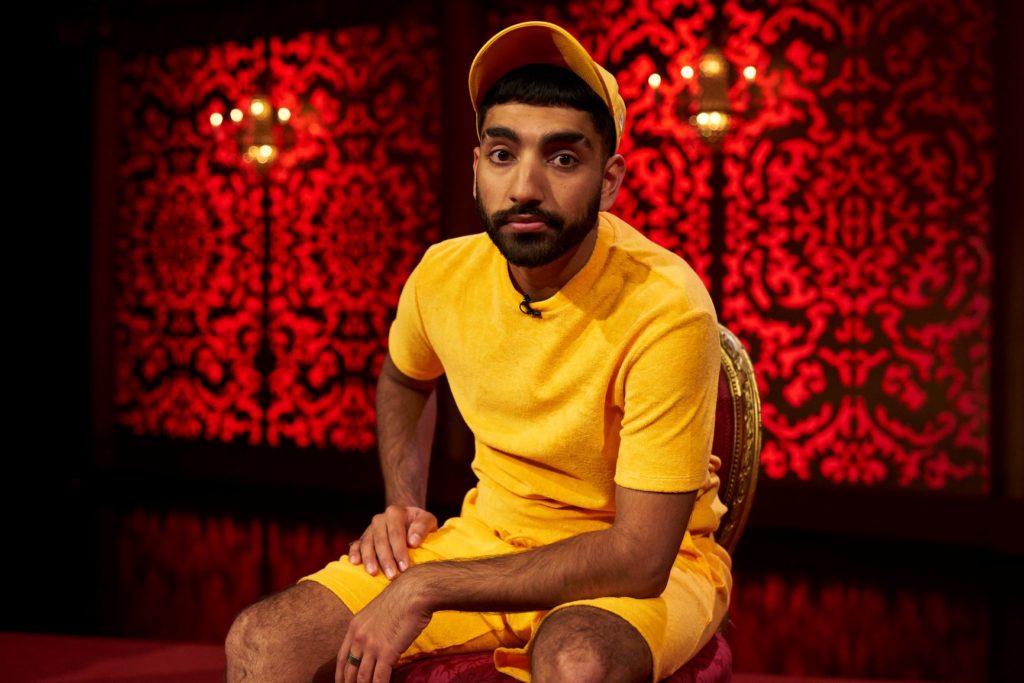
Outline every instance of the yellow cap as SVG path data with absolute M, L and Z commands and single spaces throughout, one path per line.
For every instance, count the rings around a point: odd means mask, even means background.
M 478 52 L 469 70 L 469 91 L 474 110 L 478 112 L 481 101 L 489 89 L 503 76 L 516 68 L 529 64 L 552 64 L 566 68 L 578 75 L 597 93 L 606 105 L 615 125 L 616 134 L 615 149 L 621 141 L 625 123 L 626 108 L 614 76 L 595 62 L 583 46 L 563 28 L 547 22 L 533 21 L 513 25 L 496 34 Z

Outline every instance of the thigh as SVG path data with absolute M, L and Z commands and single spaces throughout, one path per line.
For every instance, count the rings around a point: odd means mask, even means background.
M 514 630 L 531 643 L 525 648 L 500 648 L 495 655 L 496 666 L 502 671 L 520 680 L 526 680 L 535 640 L 544 629 L 545 624 L 563 611 L 583 606 L 600 609 L 622 619 L 640 634 L 649 651 L 648 657 L 656 680 L 660 680 L 670 675 L 691 658 L 712 638 L 727 610 L 731 582 L 715 580 L 713 573 L 693 562 L 680 559 L 672 569 L 669 582 L 661 596 L 648 599 L 613 597 L 580 600 L 564 604 L 537 618 L 530 614 L 506 614 Z
M 455 517 L 447 521 L 441 528 L 426 537 L 420 547 L 410 549 L 410 558 L 413 565 L 429 562 L 494 556 L 514 552 L 516 548 L 504 543 L 488 528 L 477 520 Z M 336 595 L 352 613 L 357 613 L 386 588 L 390 582 L 381 571 L 372 576 L 366 572 L 364 565 L 353 565 L 345 555 L 311 575 L 301 578 L 301 582 L 314 581 L 323 585 Z
M 402 655 L 403 661 L 431 654 L 452 654 L 484 651 L 502 647 L 522 647 L 526 641 L 510 629 L 507 620 L 499 613 L 487 613 L 452 611 L 440 611 L 435 613 L 427 627 Z M 467 559 L 505 554 L 522 550 L 504 543 L 487 527 L 477 520 L 458 517 L 449 520 L 437 531 L 429 535 L 419 548 L 411 549 L 410 556 L 413 564 L 456 559 Z M 312 575 L 302 578 L 302 583 L 318 583 L 337 596 L 351 613 L 357 613 L 385 589 L 390 582 L 381 572 L 371 577 L 362 565 L 352 565 L 344 555 Z
M 615 597 L 578 601 L 568 605 L 585 604 L 611 612 L 628 622 L 642 636 L 649 648 L 655 680 L 660 680 L 669 676 L 690 659 L 712 638 L 727 611 L 729 599 L 729 584 L 719 585 L 699 567 L 680 561 L 673 567 L 668 584 L 662 594 L 656 598 L 642 599 Z
M 262 599 L 247 610 L 254 613 L 253 617 L 262 623 L 266 624 L 274 631 L 308 635 L 312 633 L 322 634 L 331 639 L 336 639 L 339 647 L 353 613 L 332 592 L 313 582 L 302 582 Z

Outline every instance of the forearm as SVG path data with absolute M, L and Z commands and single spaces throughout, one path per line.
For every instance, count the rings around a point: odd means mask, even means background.
M 388 357 L 378 380 L 376 401 L 378 444 L 387 505 L 424 507 L 430 455 L 423 441 L 420 423 L 434 384 L 429 382 L 417 382 L 401 377 Z
M 501 611 L 518 611 L 549 608 L 573 600 L 609 596 L 645 598 L 659 595 L 665 587 L 669 567 L 645 557 L 632 542 L 613 528 L 578 535 L 553 544 L 509 555 L 475 560 L 425 563 L 412 568 L 400 581 L 409 581 L 412 598 L 430 610 Z

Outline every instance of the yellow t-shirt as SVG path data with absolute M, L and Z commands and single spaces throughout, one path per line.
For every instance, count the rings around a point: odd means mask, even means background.
M 700 491 L 688 528 L 691 535 L 711 535 L 725 509 L 718 500 L 717 458 L 710 457 L 720 357 L 715 311 L 703 283 L 684 260 L 650 241 L 618 217 L 601 212 L 595 249 L 583 268 L 554 296 L 531 305 L 542 314 L 539 319 L 520 312 L 521 295 L 512 284 L 505 260 L 484 233 L 448 240 L 430 247 L 404 287 L 389 338 L 389 352 L 396 367 L 410 378 L 431 379 L 446 373 L 456 402 L 477 443 L 472 467 L 480 482 L 466 505 L 504 536 L 545 543 L 612 524 L 615 512 L 615 485 L 652 492 Z

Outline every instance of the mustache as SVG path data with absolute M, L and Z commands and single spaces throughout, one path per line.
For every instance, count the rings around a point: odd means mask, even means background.
M 491 221 L 494 227 L 498 227 L 509 222 L 512 216 L 532 216 L 547 224 L 553 228 L 560 229 L 564 226 L 565 222 L 564 218 L 557 214 L 543 209 L 534 204 L 517 204 L 509 208 L 495 212 L 491 217 Z

